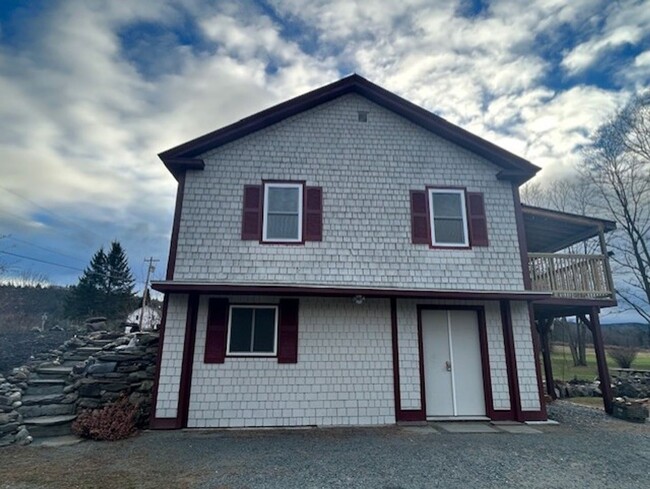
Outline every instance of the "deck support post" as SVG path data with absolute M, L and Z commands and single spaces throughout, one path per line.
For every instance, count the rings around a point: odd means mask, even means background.
M 613 395 L 611 387 L 611 381 L 606 360 L 606 356 L 599 317 L 599 307 L 592 307 L 589 316 L 588 320 L 585 314 L 580 317 L 591 330 L 597 362 L 601 390 L 603 397 L 603 402 L 605 410 L 608 414 L 612 414 L 613 408 Z
M 555 391 L 551 358 L 550 344 L 549 337 L 550 327 L 553 323 L 553 319 L 544 318 L 537 321 L 537 328 L 540 337 L 542 354 L 544 366 L 544 373 L 545 377 L 547 394 L 553 399 L 557 398 Z
M 612 275 L 611 266 L 609 262 L 609 255 L 607 249 L 604 233 L 603 227 L 601 225 L 599 228 L 599 243 L 601 250 L 601 254 L 605 257 L 604 261 L 604 265 L 606 278 L 606 283 L 609 290 L 611 294 L 611 298 L 615 298 L 615 289 Z

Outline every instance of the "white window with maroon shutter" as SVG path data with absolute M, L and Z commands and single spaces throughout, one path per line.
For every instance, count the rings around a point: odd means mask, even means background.
M 298 183 L 265 183 L 264 188 L 263 237 L 264 242 L 301 242 L 303 238 L 303 185 Z
M 278 310 L 277 306 L 248 305 L 244 306 L 232 305 L 230 309 L 228 324 L 227 349 L 227 356 L 273 356 L 277 355 L 278 319 Z
M 241 239 L 258 241 L 262 243 L 281 243 L 298 244 L 311 241 L 323 241 L 323 188 L 313 186 L 306 186 L 302 183 L 292 182 L 268 182 L 263 185 L 245 185 L 243 189 L 243 201 Z
M 431 245 L 438 247 L 466 247 L 470 246 L 466 204 L 465 190 L 461 189 L 430 188 L 429 191 L 429 205 L 431 229 Z

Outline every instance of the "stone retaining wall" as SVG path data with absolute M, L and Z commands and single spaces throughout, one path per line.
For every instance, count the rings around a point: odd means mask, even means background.
M 138 427 L 146 427 L 149 419 L 158 345 L 158 332 L 133 333 L 125 335 L 118 333 L 101 331 L 73 337 L 54 350 L 36 355 L 27 365 L 13 369 L 6 378 L 0 375 L 0 447 L 16 443 L 28 444 L 33 440 L 26 425 L 32 419 L 44 416 L 52 416 L 66 412 L 77 414 L 86 409 L 100 408 L 123 395 L 128 396 L 130 402 L 139 407 Z M 43 395 L 33 395 L 35 380 L 43 380 L 43 374 L 54 369 L 63 370 L 63 379 L 60 392 Z M 65 370 L 66 366 L 71 368 L 69 375 Z

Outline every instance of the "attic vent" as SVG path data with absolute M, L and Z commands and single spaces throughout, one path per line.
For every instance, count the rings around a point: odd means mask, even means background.
M 368 118 L 368 111 L 358 111 L 358 121 L 361 122 L 367 122 Z

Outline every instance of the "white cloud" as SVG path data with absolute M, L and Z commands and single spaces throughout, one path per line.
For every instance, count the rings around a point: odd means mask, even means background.
M 408 99 L 554 172 L 576 164 L 578 146 L 625 98 L 625 93 L 580 86 L 558 91 L 545 87 L 545 79 L 556 68 L 539 52 L 539 38 L 551 43 L 560 38 L 559 28 L 569 27 L 584 33 L 584 42 L 565 57 L 564 64 L 579 67 L 591 62 L 590 55 L 637 37 L 646 15 L 637 8 L 612 10 L 602 30 L 599 23 L 607 1 L 497 0 L 476 18 L 458 15 L 459 3 L 423 0 L 363 2 L 278 0 L 271 2 L 272 13 L 252 3 L 168 2 L 67 1 L 51 4 L 23 28 L 31 30 L 26 42 L 0 46 L 0 161 L 3 185 L 17 190 L 57 214 L 72 216 L 109 239 L 124 236 L 128 247 L 141 254 L 165 256 L 175 185 L 155 154 L 338 78 L 340 70 L 353 70 Z M 166 28 L 166 49 L 152 51 L 162 58 L 151 63 L 162 68 L 151 75 L 138 64 L 137 56 L 147 57 L 146 49 L 128 57 L 119 34 L 122 29 L 144 21 Z M 2 229 L 58 232 L 35 218 L 35 207 L 0 190 L 0 205 L 14 216 L 0 215 Z M 172 27 L 186 15 L 201 46 L 184 45 L 172 35 Z M 628 67 L 630 87 L 637 87 L 650 62 L 644 52 Z M 277 18 L 292 23 L 288 29 Z
M 605 55 L 617 48 L 627 45 L 636 45 L 646 38 L 650 29 L 650 10 L 646 0 L 629 0 L 609 3 L 598 16 L 603 25 L 592 36 L 565 53 L 562 64 L 569 74 L 575 75 L 594 65 Z
M 615 29 L 600 37 L 581 44 L 566 55 L 562 62 L 562 64 L 570 74 L 576 74 L 592 66 L 600 57 L 605 52 L 620 46 L 627 44 L 635 44 L 641 40 L 644 34 L 641 28 L 626 26 Z

